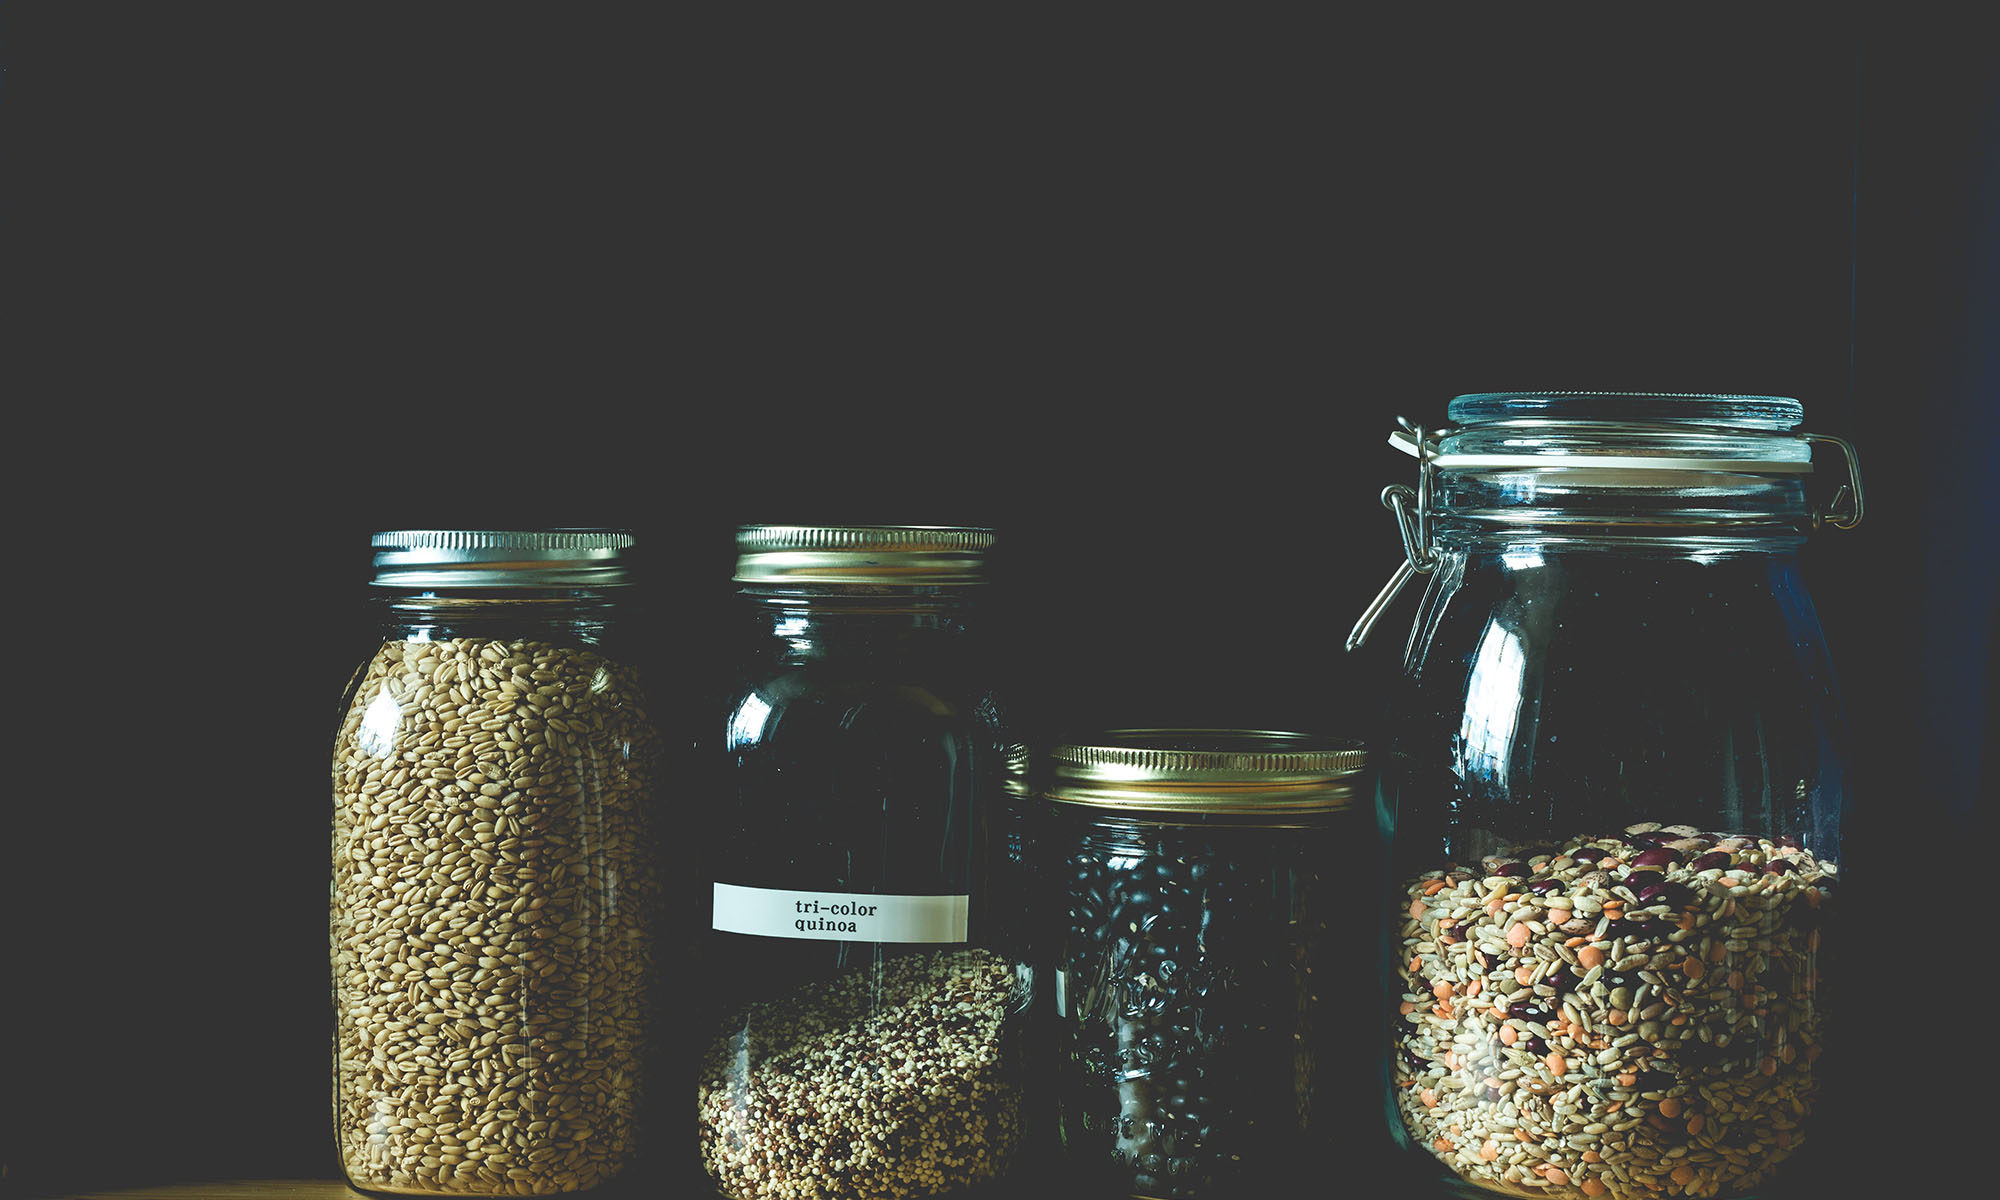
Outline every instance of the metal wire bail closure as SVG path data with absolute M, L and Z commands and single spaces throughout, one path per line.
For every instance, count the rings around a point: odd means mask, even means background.
M 1388 582 L 1367 607 L 1348 635 L 1344 648 L 1350 652 L 1360 648 L 1383 613 L 1414 574 L 1430 574 L 1438 563 L 1429 541 L 1430 493 L 1433 464 L 1444 429 L 1431 432 L 1399 415 L 1400 434 L 1392 434 L 1390 441 L 1414 452 L 1419 461 L 1417 488 L 1399 484 L 1386 486 L 1380 496 L 1382 504 L 1394 514 L 1405 555 Z
M 1440 465 L 1442 441 L 1454 431 L 1448 426 L 1431 430 L 1398 416 L 1398 429 L 1390 434 L 1389 443 L 1418 458 L 1418 480 L 1415 488 L 1400 483 L 1383 488 L 1380 502 L 1393 513 L 1405 555 L 1390 578 L 1365 609 L 1347 637 L 1344 649 L 1351 652 L 1363 645 L 1380 618 L 1413 576 L 1433 573 L 1439 561 L 1431 542 L 1433 473 L 1442 467 L 1475 469 L 1515 462 L 1513 456 L 1454 456 Z M 1864 498 L 1857 452 L 1849 441 L 1835 436 L 1798 431 L 1791 435 L 1809 444 L 1824 443 L 1840 450 L 1848 475 L 1824 507 L 1814 507 L 1810 514 L 1814 529 L 1826 524 L 1842 530 L 1854 529 L 1864 517 Z M 1712 465 L 1700 459 L 1614 458 L 1598 455 L 1579 458 L 1544 456 L 1517 460 L 1524 466 L 1562 467 L 1601 463 L 1623 471 L 1644 472 L 1660 469 L 1703 469 Z M 1795 463 L 1737 461 L 1728 466 L 1789 473 L 1811 472 L 1809 460 Z M 1672 429 L 1636 421 L 1615 423 L 1627 430 Z
M 1824 510 L 1815 509 L 1813 516 L 1814 527 L 1827 523 L 1841 530 L 1851 530 L 1861 522 L 1864 511 L 1864 497 L 1857 452 L 1849 441 L 1832 435 L 1800 433 L 1810 443 L 1827 443 L 1839 449 L 1843 455 L 1848 469 L 1848 482 L 1838 488 Z M 1851 506 L 1844 512 L 1838 511 L 1844 499 Z

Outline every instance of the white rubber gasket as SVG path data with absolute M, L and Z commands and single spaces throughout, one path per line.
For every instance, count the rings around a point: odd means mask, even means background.
M 1652 471 L 1719 472 L 1742 475 L 1796 475 L 1813 473 L 1811 460 L 1756 460 L 1728 458 L 1566 454 L 1452 454 L 1432 457 L 1428 463 L 1438 469 L 1516 470 L 1546 468 L 1582 468 L 1613 471 Z M 1418 455 L 1414 438 L 1399 430 L 1388 437 L 1391 445 L 1414 457 Z
M 1810 462 L 1729 459 L 1723 458 L 1676 458 L 1640 456 L 1582 455 L 1445 455 L 1430 460 L 1433 466 L 1442 470 L 1471 469 L 1583 468 L 1606 470 L 1717 472 L 1746 475 L 1808 474 L 1814 469 Z

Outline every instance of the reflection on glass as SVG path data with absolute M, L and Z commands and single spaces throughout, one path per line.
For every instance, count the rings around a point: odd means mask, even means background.
M 1490 779 L 1504 792 L 1506 785 L 1506 767 L 1519 719 L 1525 658 L 1518 635 L 1496 623 L 1487 625 L 1476 652 L 1460 729 L 1461 760 L 1458 768 L 1462 776 Z

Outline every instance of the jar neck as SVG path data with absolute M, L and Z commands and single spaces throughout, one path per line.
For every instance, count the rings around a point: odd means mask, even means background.
M 1152 813 L 1098 806 L 1054 802 L 1047 805 L 1049 818 L 1067 828 L 1072 838 L 1101 850 L 1112 851 L 1144 846 L 1175 838 L 1213 834 L 1230 837 L 1235 831 L 1246 831 L 1242 836 L 1257 836 L 1303 830 L 1327 830 L 1344 820 L 1346 810 L 1276 811 L 1267 813 L 1229 812 L 1196 812 Z
M 1677 558 L 1700 561 L 1740 557 L 1766 558 L 1795 555 L 1806 540 L 1804 533 L 1776 526 L 1760 530 L 1737 528 L 1724 532 L 1710 531 L 1699 533 L 1634 530 L 1628 526 L 1526 525 L 1440 527 L 1435 540 L 1436 553 L 1441 558 L 1497 556 L 1511 563 L 1530 561 L 1550 554 L 1597 553 L 1645 558 Z
M 1439 545 L 1494 545 L 1529 540 L 1579 545 L 1684 547 L 1725 552 L 1789 550 L 1801 544 L 1813 522 L 1801 476 L 1768 477 L 1703 474 L 1650 480 L 1643 486 L 1578 477 L 1579 472 L 1521 469 L 1500 471 L 1442 471 L 1436 479 L 1432 519 Z
M 452 590 L 380 588 L 372 596 L 377 622 L 385 637 L 403 640 L 441 640 L 453 638 L 488 638 L 511 641 L 542 640 L 561 644 L 616 648 L 623 639 L 618 625 L 624 589 L 532 588 L 495 588 Z
M 871 654 L 936 652 L 965 643 L 979 624 L 977 588 L 899 587 L 815 584 L 782 586 L 750 585 L 738 590 L 739 606 L 755 629 L 784 657 L 814 658 L 851 649 L 867 649 Z

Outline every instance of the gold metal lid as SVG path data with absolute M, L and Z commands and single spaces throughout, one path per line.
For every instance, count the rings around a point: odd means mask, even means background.
M 740 582 L 771 583 L 850 583 L 880 586 L 927 585 L 964 585 L 982 583 L 985 552 L 995 539 L 991 529 L 962 526 L 887 526 L 865 525 L 815 526 L 758 524 L 740 527 L 736 540 L 738 551 L 735 579 Z
M 1355 787 L 1368 763 L 1362 743 L 1292 732 L 1221 729 L 1132 729 L 1110 731 L 1091 744 L 1058 745 L 1050 749 L 1048 799 L 1058 802 L 1154 812 L 1185 813 L 1283 813 L 1339 810 L 1353 804 Z

